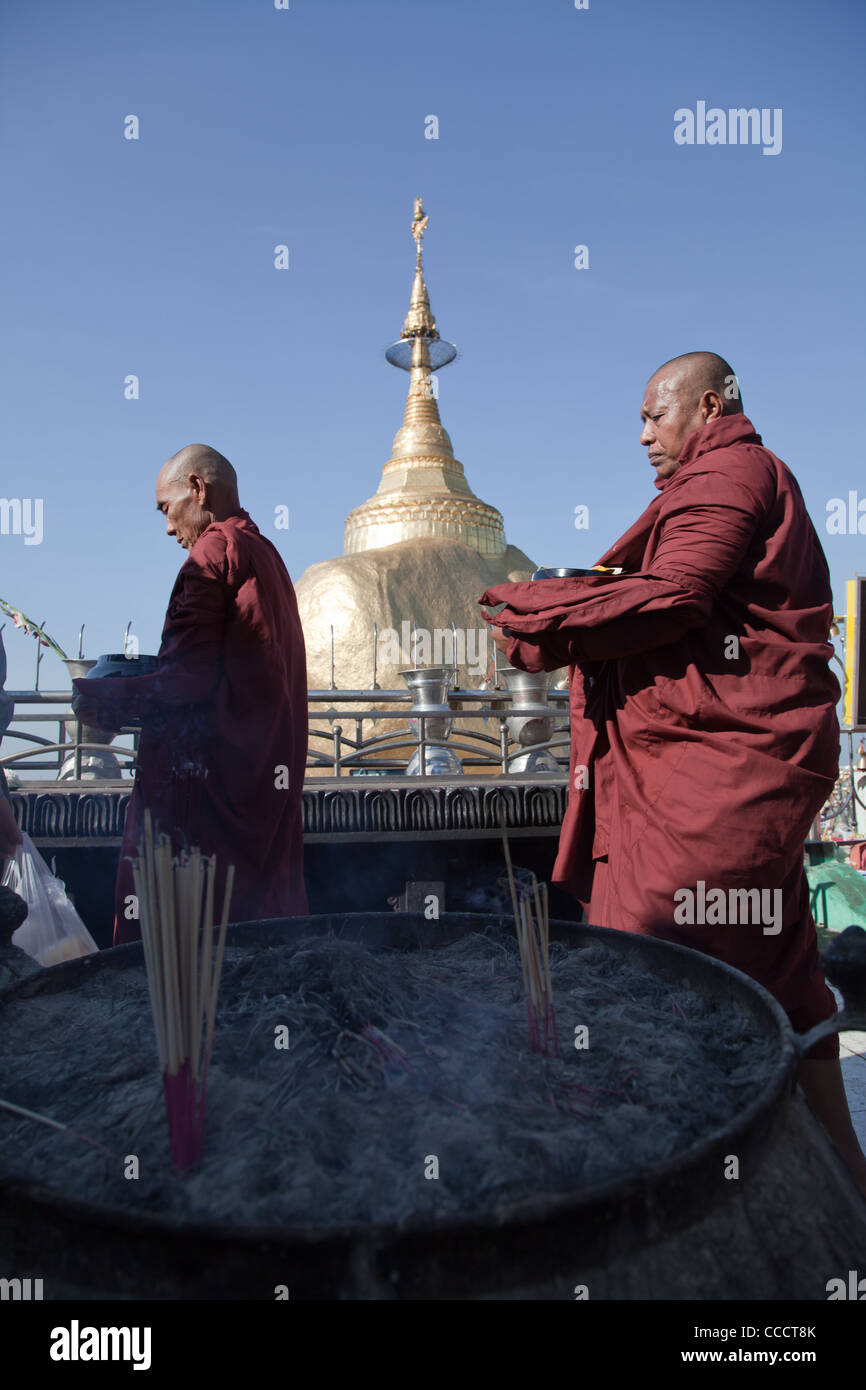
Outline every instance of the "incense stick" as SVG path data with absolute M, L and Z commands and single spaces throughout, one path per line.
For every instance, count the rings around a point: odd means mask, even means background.
M 205 1086 L 213 1041 L 218 995 L 235 870 L 231 865 L 227 871 L 216 959 L 213 954 L 214 923 L 213 916 L 216 858 L 205 858 L 196 846 L 174 859 L 170 839 L 163 834 L 155 844 L 150 813 L 145 810 L 143 843 L 133 867 L 152 1013 L 165 1094 L 173 1165 L 184 1172 L 199 1158 L 203 1137 Z
M 560 1056 L 555 1014 L 549 956 L 549 906 L 548 885 L 544 882 L 541 886 L 543 910 L 544 938 L 543 946 L 546 975 L 548 1003 L 551 1031 L 553 1040 L 555 1055 Z
M 551 1043 L 556 1056 L 560 1056 L 556 1029 L 549 958 L 549 913 L 547 884 L 540 884 L 534 874 L 530 874 L 530 885 L 518 894 L 507 834 L 504 810 L 500 804 L 499 816 L 506 867 L 522 970 L 527 1009 L 528 1037 L 530 1050 L 549 1054 Z M 539 1012 L 543 1020 L 543 1041 L 539 1033 Z
M 517 892 L 509 846 L 504 808 L 500 803 L 499 810 L 499 819 L 502 832 L 503 849 L 508 877 L 516 934 L 518 942 L 526 1001 L 529 1044 L 530 1050 L 536 1050 L 537 1030 L 531 999 L 527 946 L 525 942 L 522 916 L 518 904 Z
M 197 980 L 197 1016 L 201 1018 L 208 996 L 212 965 L 213 935 L 213 911 L 216 865 L 215 857 L 207 860 L 206 870 L 207 880 L 205 894 L 205 911 L 201 950 Z M 199 1034 L 194 1041 L 193 1060 L 194 1073 L 197 1081 L 201 1079 L 200 1055 L 201 1039 Z
M 73 1137 L 86 1144 L 99 1150 L 110 1158 L 115 1159 L 114 1155 L 100 1143 L 77 1131 L 67 1124 L 53 1119 L 16 1104 L 0 1099 L 0 1108 L 28 1119 L 39 1122 L 56 1130 L 68 1133 Z
M 549 1003 L 550 989 L 546 931 L 540 886 L 536 877 L 532 873 L 530 887 L 534 902 L 536 917 L 533 929 L 533 948 L 543 1010 L 544 1034 L 543 1051 L 547 1054 L 550 1037 L 550 1014 Z M 537 940 L 535 935 L 537 929 Z
M 217 998 L 221 974 L 230 900 L 233 886 L 235 870 L 234 866 L 230 866 L 227 873 L 219 939 L 207 1012 L 207 1029 L 205 1045 L 202 1084 L 202 1095 L 204 1090 L 212 1043 L 217 1003 Z

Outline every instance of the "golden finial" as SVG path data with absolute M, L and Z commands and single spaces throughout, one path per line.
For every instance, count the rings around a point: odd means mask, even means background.
M 441 340 L 431 308 L 422 265 L 422 239 L 429 220 L 424 212 L 422 199 L 418 196 L 414 201 L 414 210 L 411 231 L 417 250 L 416 264 L 408 313 L 404 321 L 401 340 L 386 349 L 386 358 L 391 364 L 410 371 L 416 367 L 436 371 L 456 357 L 456 347 Z M 431 353 L 425 345 L 437 345 Z
M 420 268 L 422 248 L 421 242 L 429 220 L 428 216 L 424 214 L 422 199 L 419 197 L 414 200 L 414 213 L 411 232 L 416 243 L 417 253 L 417 264 Z

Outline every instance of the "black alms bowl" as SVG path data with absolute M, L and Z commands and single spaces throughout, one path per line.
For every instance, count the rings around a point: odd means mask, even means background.
M 553 568 L 543 567 L 535 570 L 531 577 L 533 581 L 545 579 L 556 579 L 578 577 L 587 577 L 599 573 L 598 570 L 587 568 Z
M 151 674 L 158 668 L 158 657 L 154 655 L 126 655 L 122 653 L 100 655 L 96 663 L 87 675 L 87 679 L 95 679 L 113 676 L 131 677 Z

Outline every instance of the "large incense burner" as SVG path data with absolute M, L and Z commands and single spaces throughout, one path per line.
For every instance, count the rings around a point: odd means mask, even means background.
M 10 1101 L 71 1126 L 75 1134 L 1 1114 L 0 1250 L 45 1284 L 45 1297 L 271 1298 L 278 1284 L 296 1298 L 448 1298 L 501 1297 L 592 1298 L 825 1298 L 826 1281 L 866 1263 L 864 1206 L 826 1138 L 792 1088 L 800 1051 L 786 1018 L 769 995 L 745 976 L 705 956 L 657 941 L 553 921 L 550 957 L 561 1056 L 528 1049 L 513 922 L 490 916 L 367 913 L 241 925 L 229 928 L 211 1073 L 202 1167 L 181 1178 L 171 1172 L 141 948 L 126 946 L 34 974 L 0 995 L 0 1061 Z M 122 1165 L 130 1153 L 139 1158 L 140 1178 L 127 1182 Z

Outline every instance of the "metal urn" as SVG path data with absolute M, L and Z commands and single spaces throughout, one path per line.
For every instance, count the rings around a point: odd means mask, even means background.
M 424 715 L 424 761 L 423 770 L 426 775 L 462 775 L 462 766 L 454 751 L 445 745 L 452 729 L 454 716 L 448 703 L 448 696 L 453 674 L 451 667 L 426 667 L 399 672 L 405 681 L 412 697 L 412 710 L 414 717 L 409 717 L 409 728 L 414 738 L 420 740 L 422 736 L 422 721 L 419 716 Z M 418 775 L 422 773 L 421 747 L 414 751 L 406 770 L 406 775 Z
M 547 698 L 550 676 L 549 672 L 530 673 L 513 667 L 503 667 L 500 672 L 508 690 L 512 692 L 511 713 L 506 722 L 510 738 L 526 750 L 509 758 L 508 770 L 512 772 L 530 772 L 542 774 L 559 774 L 561 770 L 555 758 L 549 750 L 536 747 L 552 740 L 556 713 Z
M 69 717 L 64 723 L 65 738 L 73 744 L 79 736 L 83 745 L 102 745 L 99 749 L 90 748 L 81 752 L 78 767 L 74 752 L 65 758 L 58 774 L 58 781 L 79 780 L 85 781 L 102 780 L 119 780 L 122 775 L 121 766 L 115 754 L 107 749 L 117 734 L 96 727 L 79 723 L 70 708 Z M 64 662 L 71 680 L 87 677 L 97 664 L 96 659 L 76 658 L 66 658 Z

